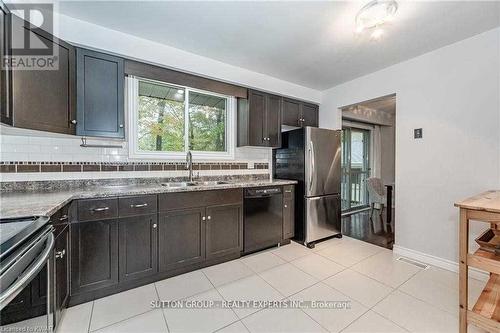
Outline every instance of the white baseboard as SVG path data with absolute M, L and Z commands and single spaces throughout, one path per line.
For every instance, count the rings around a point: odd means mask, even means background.
M 405 257 L 450 271 L 457 273 L 459 269 L 458 261 L 456 262 L 438 257 L 428 254 L 414 250 L 399 246 L 395 244 L 393 247 L 393 252 L 398 255 Z M 470 267 L 469 270 L 469 277 L 479 280 L 483 281 L 487 281 L 489 278 L 489 273 Z

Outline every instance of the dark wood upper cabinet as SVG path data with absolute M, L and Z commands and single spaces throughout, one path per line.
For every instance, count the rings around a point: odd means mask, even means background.
M 97 290 L 104 287 L 109 287 L 118 284 L 118 219 L 110 219 L 108 220 L 101 220 L 75 223 L 71 224 L 71 295 L 91 291 Z
M 189 209 L 177 210 L 159 214 L 158 226 L 159 228 L 158 234 L 159 244 L 158 248 L 159 254 L 159 270 L 163 272 L 205 261 L 205 230 L 204 226 L 205 216 L 205 208 L 194 208 Z
M 313 104 L 303 103 L 302 106 L 302 121 L 303 125 L 301 126 L 305 126 L 318 127 L 318 118 L 319 108 L 317 105 Z
M 318 105 L 308 103 L 297 100 L 290 99 L 288 98 L 284 98 L 283 101 L 282 120 L 282 124 L 289 126 L 300 127 L 307 126 L 318 127 L 318 117 L 319 109 Z
M 118 225 L 119 233 L 119 278 L 120 282 L 144 277 L 152 275 L 158 271 L 157 258 L 157 214 L 138 216 L 123 218 L 119 219 Z
M 280 142 L 281 124 L 281 97 L 254 90 L 249 90 L 248 99 L 238 99 L 238 146 L 252 146 L 275 147 L 279 147 Z
M 84 49 L 78 48 L 76 52 L 77 56 L 77 127 L 76 131 L 77 135 L 103 137 L 124 138 L 125 134 L 124 127 L 124 82 L 125 78 L 124 69 L 124 59 L 107 54 Z
M 301 103 L 300 101 L 284 98 L 283 100 L 283 104 L 282 123 L 283 125 L 299 127 L 301 126 Z
M 19 39 L 28 36 L 32 40 L 42 41 L 53 46 L 57 61 L 55 69 L 12 70 L 6 75 L 10 75 L 10 82 L 4 83 L 6 79 L 4 74 L 2 80 L 2 95 L 5 99 L 4 89 L 10 87 L 11 91 L 7 93 L 8 103 L 10 107 L 2 108 L 2 121 L 16 127 L 53 132 L 68 134 L 75 134 L 74 124 L 76 107 L 75 80 L 75 50 L 73 46 L 41 30 L 31 30 L 29 25 L 23 20 L 14 15 L 8 15 L 10 22 L 7 27 L 11 29 L 11 45 L 19 45 Z
M 206 258 L 209 259 L 239 252 L 243 250 L 243 229 L 242 204 L 236 205 L 223 205 L 211 206 L 206 208 Z

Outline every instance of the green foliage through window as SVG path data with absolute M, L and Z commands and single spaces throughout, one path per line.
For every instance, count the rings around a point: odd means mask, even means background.
M 210 152 L 223 152 L 227 151 L 226 142 L 227 110 L 227 98 L 188 90 L 180 88 L 147 81 L 139 81 L 138 118 L 138 150 L 144 151 L 183 152 L 187 150 Z M 189 102 L 186 108 L 186 94 Z M 187 139 L 185 136 L 187 129 Z

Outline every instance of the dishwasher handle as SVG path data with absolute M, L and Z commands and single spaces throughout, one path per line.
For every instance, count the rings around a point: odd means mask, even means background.
M 282 188 L 280 187 L 274 187 L 270 188 L 250 188 L 245 190 L 244 197 L 247 198 L 260 198 L 269 197 L 273 195 L 281 195 L 282 193 Z

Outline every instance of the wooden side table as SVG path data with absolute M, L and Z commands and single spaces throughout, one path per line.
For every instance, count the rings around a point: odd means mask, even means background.
M 500 228 L 500 191 L 488 191 L 456 203 L 455 206 L 460 208 L 459 243 L 459 315 L 460 333 L 466 333 L 468 324 L 471 324 L 491 332 L 500 332 L 500 257 L 491 252 L 486 251 L 479 249 L 474 253 L 469 253 L 469 225 L 470 221 L 476 221 L 489 223 L 492 228 Z M 490 278 L 479 298 L 471 310 L 468 309 L 468 267 L 472 267 L 489 272 L 490 272 Z

